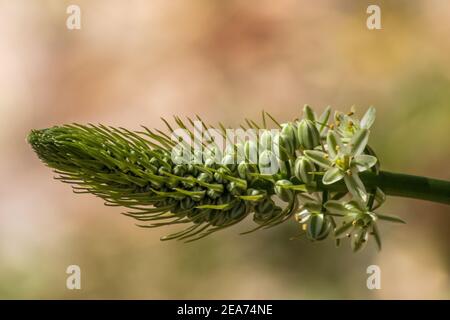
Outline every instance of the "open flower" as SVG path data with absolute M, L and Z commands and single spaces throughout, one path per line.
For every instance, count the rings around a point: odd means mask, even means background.
M 363 153 L 368 141 L 369 133 L 368 129 L 360 129 L 345 146 L 339 137 L 334 131 L 330 130 L 327 135 L 327 153 L 317 150 L 307 150 L 304 152 L 305 156 L 326 170 L 322 180 L 324 184 L 328 185 L 344 179 L 346 185 L 350 193 L 357 198 L 365 202 L 367 201 L 367 194 L 364 186 L 358 175 L 359 172 L 366 171 L 376 164 L 377 158 L 373 156 L 364 154 Z
M 395 216 L 381 214 L 373 212 L 367 205 L 364 205 L 359 201 L 354 200 L 347 202 L 332 200 L 328 200 L 324 206 L 329 214 L 342 216 L 348 221 L 344 221 L 342 225 L 336 228 L 334 234 L 336 238 L 340 238 L 346 236 L 351 238 L 351 244 L 353 251 L 360 251 L 366 244 L 370 235 L 373 235 L 376 241 L 378 248 L 381 249 L 381 240 L 376 223 L 377 220 L 383 220 L 400 223 L 405 223 L 403 220 Z
M 370 129 L 375 120 L 376 111 L 374 107 L 370 107 L 362 118 L 361 120 L 351 117 L 353 111 L 348 114 L 344 114 L 340 112 L 335 113 L 336 130 L 343 138 L 343 140 L 350 140 L 356 132 L 357 132 L 361 129 Z

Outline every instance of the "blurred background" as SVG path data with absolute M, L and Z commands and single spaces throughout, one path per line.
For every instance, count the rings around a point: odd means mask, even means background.
M 162 128 L 160 117 L 200 115 L 211 124 L 220 121 L 235 127 L 245 118 L 258 119 L 263 108 L 283 122 L 299 116 L 303 104 L 308 103 L 319 113 L 328 105 L 345 112 L 354 104 L 360 116 L 370 104 L 377 108 L 377 119 L 372 131 L 371 144 L 380 156 L 383 169 L 449 179 L 450 93 L 450 2 L 438 0 L 418 1 L 303 1 L 297 0 L 261 1 L 162 0 L 144 1 L 48 1 L 0 0 L 0 178 L 0 298 L 58 298 L 167 299 L 228 298 L 232 299 L 399 298 L 450 299 L 450 207 L 434 203 L 390 197 L 383 211 L 407 219 L 408 225 L 381 224 L 385 247 L 379 254 L 372 241 L 362 253 L 353 254 L 347 242 L 336 250 L 332 241 L 317 243 L 288 239 L 299 233 L 298 225 L 291 220 L 278 227 L 244 236 L 238 235 L 253 225 L 251 220 L 195 243 L 160 242 L 159 237 L 177 228 L 147 229 L 136 228 L 133 220 L 119 214 L 120 208 L 105 207 L 100 199 L 90 195 L 74 195 L 68 185 L 54 181 L 52 172 L 42 165 L 25 140 L 29 130 L 67 123 L 102 123 L 136 129 L 141 125 Z M 81 290 L 66 290 L 66 267 L 72 264 L 81 266 Z M 382 30 L 367 30 L 368 4 L 378 4 L 381 8 Z M 81 30 L 68 30 L 66 7 L 75 3 L 81 7 Z M 366 268 L 372 264 L 380 265 L 382 290 L 368 290 Z

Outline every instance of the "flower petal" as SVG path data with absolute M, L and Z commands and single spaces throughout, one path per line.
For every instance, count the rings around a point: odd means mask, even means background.
M 311 202 L 307 202 L 303 204 L 303 208 L 309 211 L 310 212 L 320 212 L 322 206 L 320 205 L 322 204 Z
M 393 215 L 389 215 L 376 213 L 376 216 L 381 220 L 385 220 L 387 221 L 399 223 L 406 224 L 406 222 L 399 217 Z
M 367 243 L 369 236 L 369 232 L 366 227 L 358 231 L 358 233 L 356 233 L 352 239 L 351 246 L 354 253 L 363 249 Z
M 372 210 L 374 210 L 380 207 L 386 200 L 386 196 L 384 192 L 378 187 L 376 188 L 375 197 L 375 204 L 373 205 Z
M 314 122 L 316 119 L 314 111 L 311 109 L 309 105 L 305 104 L 303 108 L 304 118 L 310 120 Z
M 376 223 L 373 223 L 372 226 L 372 232 L 376 242 L 378 250 L 381 251 L 382 247 L 382 244 L 380 234 L 377 226 Z
M 301 224 L 306 223 L 309 219 L 311 215 L 311 212 L 309 210 L 305 209 L 306 210 L 302 210 L 300 213 L 296 214 L 295 219 L 296 217 L 297 222 Z
M 321 151 L 315 150 L 306 150 L 305 152 L 304 150 L 304 155 L 309 159 L 317 164 L 322 167 L 326 168 L 330 168 L 331 166 L 331 161 L 326 157 L 329 156 L 325 153 Z
M 339 168 L 329 168 L 325 173 L 322 180 L 323 184 L 327 185 L 330 184 L 334 183 L 340 180 L 345 176 Z
M 361 128 L 368 129 L 371 127 L 375 120 L 376 114 L 376 110 L 374 107 L 370 107 L 365 114 L 361 120 L 360 124 Z
M 328 153 L 330 156 L 330 157 L 334 159 L 338 154 L 339 149 L 343 149 L 343 145 L 340 138 L 339 137 L 335 132 L 330 130 L 327 135 L 327 139 Z
M 369 130 L 367 129 L 360 129 L 360 130 L 356 132 L 352 138 L 349 143 L 350 153 L 353 155 L 360 155 L 364 150 L 367 144 L 369 136 Z
M 341 238 L 347 235 L 347 234 L 351 234 L 353 227 L 354 229 L 353 220 L 345 222 L 343 225 L 342 225 L 336 228 L 334 234 L 336 238 Z
M 356 168 L 358 172 L 360 172 L 368 170 L 378 162 L 377 158 L 373 156 L 369 155 L 356 155 L 352 161 L 351 165 L 355 167 Z
M 336 214 L 345 214 L 349 212 L 345 206 L 345 204 L 340 201 L 334 200 L 330 200 L 326 202 L 324 206 L 327 210 L 329 213 Z
M 352 174 L 350 175 L 344 175 L 344 180 L 347 187 L 349 191 L 356 199 L 360 199 L 364 203 L 366 203 L 367 199 L 367 193 L 365 189 L 364 185 L 358 175 L 357 172 L 352 172 Z
M 359 214 L 364 212 L 367 211 L 366 207 L 362 204 L 360 200 L 351 200 L 345 204 L 346 209 L 350 212 Z
M 319 132 L 322 132 L 328 122 L 330 115 L 331 111 L 331 107 L 329 105 L 324 111 L 319 118 L 318 123 L 319 121 L 318 128 Z

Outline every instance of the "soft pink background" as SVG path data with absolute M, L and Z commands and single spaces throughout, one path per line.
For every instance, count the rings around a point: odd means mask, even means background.
M 41 164 L 24 139 L 30 129 L 71 122 L 108 124 L 137 129 L 141 123 L 150 127 L 162 127 L 159 117 L 200 115 L 211 123 L 222 122 L 236 127 L 245 118 L 258 118 L 262 109 L 269 111 L 282 121 L 299 117 L 302 104 L 308 103 L 319 111 L 329 104 L 344 111 L 354 104 L 361 115 L 369 104 L 377 107 L 378 117 L 372 131 L 371 144 L 378 151 L 384 169 L 450 179 L 449 159 L 450 115 L 450 2 L 440 0 L 418 1 L 210 1 L 204 0 L 102 1 L 0 1 L 0 298 L 370 298 L 450 298 L 450 235 L 450 210 L 448 206 L 412 200 L 390 198 L 384 208 L 385 212 L 399 215 L 409 222 L 406 226 L 383 224 L 384 250 L 379 254 L 371 242 L 363 253 L 352 254 L 348 244 L 336 250 L 331 241 L 315 244 L 288 240 L 299 231 L 293 220 L 273 229 L 244 236 L 237 235 L 252 225 L 251 220 L 196 243 L 160 242 L 158 238 L 175 228 L 146 230 L 135 227 L 132 220 L 119 214 L 120 209 L 104 207 L 101 200 L 89 195 L 74 195 L 68 186 L 53 180 L 51 171 Z M 77 3 L 82 9 L 82 30 L 70 31 L 65 28 L 66 6 Z M 70 291 L 65 288 L 66 266 L 78 264 L 82 271 L 82 291 Z M 370 31 L 365 27 L 368 4 L 380 4 L 382 11 L 382 30 Z M 382 272 L 382 290 L 369 291 L 366 287 L 366 267 L 372 264 L 380 265 Z

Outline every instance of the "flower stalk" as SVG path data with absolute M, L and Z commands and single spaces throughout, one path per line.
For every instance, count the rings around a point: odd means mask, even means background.
M 450 205 L 450 181 L 436 179 L 432 178 L 385 171 L 381 171 L 377 174 L 370 172 L 365 172 L 361 174 L 361 179 L 366 187 L 367 189 L 378 187 L 388 196 L 394 196 L 410 198 L 435 202 Z M 317 190 L 343 191 L 347 190 L 345 184 L 339 182 L 331 185 L 325 185 L 319 180 Z

